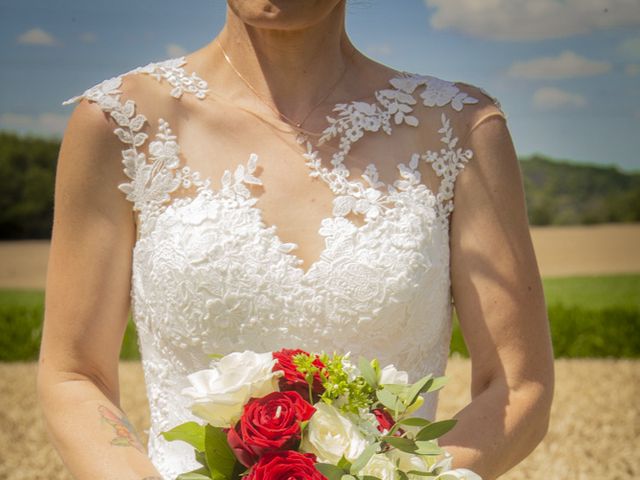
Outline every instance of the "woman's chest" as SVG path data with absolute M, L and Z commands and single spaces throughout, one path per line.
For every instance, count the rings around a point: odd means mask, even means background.
M 430 304 L 446 305 L 449 291 L 449 255 L 447 234 L 437 221 L 429 195 L 421 190 L 399 195 L 394 206 L 358 226 L 342 216 L 327 216 L 321 222 L 317 233 L 323 240 L 323 247 L 317 259 L 306 270 L 302 268 L 291 244 L 280 239 L 275 228 L 266 226 L 244 182 L 231 176 L 219 191 L 203 190 L 195 198 L 174 200 L 154 221 L 153 229 L 137 242 L 134 250 L 132 295 L 137 318 L 160 337 L 181 343 L 206 345 L 209 350 L 233 349 L 249 341 L 253 346 L 258 340 L 262 348 L 290 342 L 326 341 L 328 335 L 334 341 L 353 341 L 354 332 L 363 330 L 382 337 L 390 324 L 427 334 L 429 328 L 438 330 L 439 315 L 432 315 L 432 325 L 423 318 Z

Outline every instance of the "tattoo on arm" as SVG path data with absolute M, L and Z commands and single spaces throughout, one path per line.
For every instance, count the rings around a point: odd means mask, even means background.
M 142 453 L 146 453 L 141 441 L 133 426 L 124 414 L 114 412 L 104 405 L 100 405 L 98 408 L 99 413 L 103 421 L 107 422 L 114 428 L 116 436 L 111 441 L 111 445 L 122 446 L 132 446 Z M 155 480 L 160 477 L 148 477 L 142 480 Z

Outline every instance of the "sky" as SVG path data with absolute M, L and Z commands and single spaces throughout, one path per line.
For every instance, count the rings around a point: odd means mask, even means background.
M 352 42 L 369 57 L 396 69 L 479 85 L 501 101 L 519 157 L 537 154 L 579 163 L 611 165 L 626 171 L 640 171 L 640 0 L 348 0 L 346 27 Z M 187 54 L 212 41 L 224 24 L 226 5 L 225 0 L 115 0 L 90 2 L 77 0 L 0 0 L 0 130 L 61 137 L 73 106 L 61 106 L 61 102 L 110 77 L 148 63 Z

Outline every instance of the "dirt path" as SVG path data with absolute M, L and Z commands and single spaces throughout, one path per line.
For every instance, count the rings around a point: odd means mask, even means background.
M 607 224 L 591 226 L 549 227 L 531 227 L 531 233 L 536 255 L 542 276 L 549 277 L 576 275 L 592 275 L 640 272 L 640 223 L 634 224 Z M 0 242 L 0 288 L 31 288 L 44 289 L 46 278 L 46 268 L 49 250 L 49 241 L 32 241 Z
M 530 480 L 549 479 L 576 480 L 600 478 L 622 480 L 640 478 L 640 454 L 637 448 L 637 439 L 640 434 L 640 405 L 637 400 L 640 393 L 640 361 L 622 360 L 575 360 L 561 359 L 556 362 L 556 388 L 550 430 L 546 438 L 525 461 L 500 479 L 507 480 Z M 41 413 L 35 397 L 35 383 L 36 365 L 32 363 L 0 364 L 0 403 L 3 407 L 0 417 L 2 424 L 0 431 L 0 480 L 71 480 L 60 459 L 47 440 Z M 148 411 L 141 366 L 136 362 L 123 362 L 120 367 L 122 407 L 145 441 L 147 437 L 143 432 L 148 426 Z M 447 374 L 450 383 L 442 390 L 438 418 L 442 419 L 450 417 L 468 402 L 469 360 L 454 358 L 449 363 Z

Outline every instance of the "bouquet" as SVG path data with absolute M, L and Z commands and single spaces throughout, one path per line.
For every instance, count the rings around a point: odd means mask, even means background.
M 211 367 L 188 375 L 190 385 L 180 392 L 191 400 L 191 412 L 206 423 L 187 422 L 161 433 L 167 441 L 187 441 L 194 449 L 195 459 L 202 467 L 179 475 L 176 480 L 381 480 L 455 479 L 482 480 L 478 475 L 467 469 L 451 469 L 452 456 L 438 446 L 437 439 L 456 425 L 453 419 L 434 422 L 410 415 L 425 402 L 421 395 L 444 387 L 445 377 L 426 376 L 414 383 L 409 383 L 408 374 L 390 365 L 381 368 L 378 361 L 360 357 L 356 365 L 348 354 L 309 353 L 300 349 L 283 349 L 277 352 L 257 353 L 252 351 L 234 352 L 224 356 L 212 354 Z

